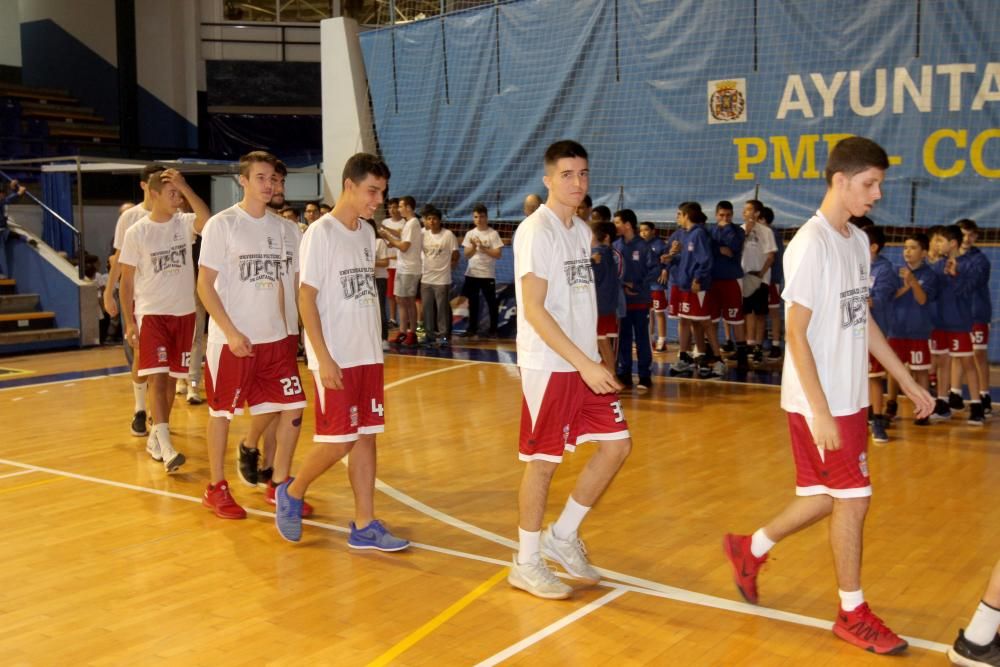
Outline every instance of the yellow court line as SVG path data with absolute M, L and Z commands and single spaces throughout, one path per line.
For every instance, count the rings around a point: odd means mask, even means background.
M 23 369 L 4 367 L 0 367 L 0 379 L 4 379 L 34 374 L 36 373 L 36 371 Z
M 67 479 L 64 477 L 52 477 L 52 478 L 5 488 L 0 488 L 0 494 L 9 493 L 17 490 L 24 489 Z
M 507 576 L 510 568 L 504 568 L 474 589 L 377 658 L 366 666 L 369 667 L 381 667 L 389 663 L 453 617 L 463 609 L 490 590 L 494 586 Z

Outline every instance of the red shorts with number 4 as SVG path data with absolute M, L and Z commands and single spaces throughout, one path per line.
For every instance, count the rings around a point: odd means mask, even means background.
M 681 297 L 679 315 L 681 318 L 694 320 L 708 320 L 712 319 L 714 309 L 712 303 L 710 292 L 706 290 L 699 292 L 695 292 L 680 290 Z
M 665 312 L 668 308 L 666 293 L 663 289 L 651 290 L 650 297 L 651 295 L 652 310 L 655 312 Z
M 985 323 L 974 323 L 971 334 L 973 347 L 974 350 L 987 350 L 989 346 L 989 325 Z
M 150 314 L 136 318 L 139 329 L 139 376 L 146 376 L 161 373 L 166 373 L 175 378 L 187 378 L 195 323 L 195 313 L 180 316 Z
M 950 350 L 948 333 L 940 330 L 933 330 L 929 342 L 930 351 L 932 355 L 939 355 L 948 354 Z
M 745 320 L 743 305 L 743 297 L 740 282 L 735 279 L 721 279 L 713 281 L 709 291 L 713 308 L 712 319 L 717 322 L 720 318 L 729 324 L 743 324 Z
M 306 401 L 298 371 L 297 352 L 298 336 L 289 336 L 284 339 L 268 343 L 253 344 L 253 356 L 238 357 L 233 354 L 228 345 L 210 342 L 206 344 L 206 394 L 211 416 L 232 418 L 236 414 L 243 414 L 243 405 L 248 405 L 251 415 L 305 408 Z
M 904 364 L 908 366 L 911 370 L 929 370 L 932 366 L 931 362 L 930 349 L 928 341 L 924 339 L 904 339 L 892 338 L 888 340 L 894 352 Z
M 867 459 L 868 438 L 867 409 L 863 408 L 854 414 L 834 418 L 840 437 L 840 450 L 821 449 L 817 447 L 807 420 L 802 414 L 788 412 L 788 420 L 796 471 L 796 496 L 828 495 L 835 498 L 854 498 L 870 496 L 872 492 Z
M 356 441 L 359 435 L 384 433 L 384 364 L 371 364 L 342 369 L 343 390 L 335 390 L 323 387 L 318 371 L 312 371 L 316 389 L 316 425 L 314 442 L 339 443 Z
M 669 295 L 667 311 L 667 317 L 675 319 L 680 316 L 679 315 L 681 299 L 681 290 L 675 285 L 671 285 Z
M 604 315 L 599 315 L 597 323 L 597 335 L 598 339 L 617 338 L 619 333 L 619 320 L 615 313 Z
M 885 377 L 886 373 L 885 369 L 877 359 L 873 355 L 869 354 L 868 357 L 868 374 L 869 378 L 874 378 Z
M 584 383 L 579 372 L 558 372 L 520 368 L 523 395 L 519 450 L 519 459 L 523 461 L 540 460 L 560 462 L 565 451 L 574 451 L 577 444 L 589 441 L 607 441 L 620 440 L 631 437 L 617 393 L 596 394 Z

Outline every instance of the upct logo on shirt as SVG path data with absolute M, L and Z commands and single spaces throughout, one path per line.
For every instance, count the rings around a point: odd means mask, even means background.
M 374 305 L 377 301 L 378 295 L 374 273 L 374 269 L 370 267 L 343 269 L 339 274 L 345 300 L 359 300 L 362 305 Z
M 589 257 L 582 259 L 573 259 L 564 261 L 564 271 L 568 286 L 575 290 L 587 289 L 588 285 L 593 284 L 593 276 Z
M 840 292 L 841 329 L 854 328 L 855 337 L 864 335 L 867 321 L 869 288 L 866 286 Z
M 282 265 L 285 260 L 277 253 L 269 254 L 248 254 L 239 256 L 240 281 L 252 283 L 257 289 L 272 289 L 280 278 L 282 274 Z
M 188 249 L 186 244 L 178 244 L 171 247 L 169 250 L 151 252 L 150 259 L 154 274 L 159 274 L 165 271 L 174 272 L 186 266 L 187 252 Z

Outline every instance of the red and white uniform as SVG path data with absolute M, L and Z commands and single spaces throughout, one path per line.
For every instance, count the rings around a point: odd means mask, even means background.
M 678 314 L 680 318 L 701 321 L 712 319 L 715 309 L 711 295 L 711 293 L 707 290 L 696 292 L 679 289 L 680 302 Z
M 596 337 L 598 314 L 590 259 L 592 231 L 582 220 L 574 216 L 569 230 L 547 206 L 542 205 L 519 225 L 513 240 L 515 271 L 515 293 L 517 305 L 517 353 L 522 382 L 522 411 L 519 458 L 524 461 L 540 459 L 555 462 L 561 461 L 564 450 L 573 451 L 578 443 L 596 440 L 621 440 L 630 436 L 617 394 L 595 395 L 585 384 L 576 370 L 544 342 L 524 316 L 522 281 L 525 274 L 530 273 L 547 282 L 544 307 L 564 332 L 592 361 L 600 362 Z
M 714 279 L 709 291 L 713 310 L 712 321 L 717 322 L 720 318 L 730 325 L 736 325 L 745 323 L 742 288 L 739 279 Z
M 192 248 L 195 234 L 194 227 L 196 216 L 192 213 L 177 213 L 167 222 L 154 222 L 147 215 L 130 226 L 124 236 L 119 260 L 121 264 L 134 267 L 134 312 L 139 331 L 139 376 L 165 372 L 177 378 L 187 377 L 194 325 L 195 311 Z
M 929 342 L 925 339 L 910 339 L 890 338 L 889 343 L 897 357 L 912 370 L 930 370 L 931 366 L 931 356 Z
M 352 230 L 330 213 L 311 224 L 305 235 L 301 249 L 302 258 L 301 283 L 317 290 L 316 302 L 327 352 L 342 370 L 343 390 L 333 390 L 323 387 L 319 374 L 320 367 L 313 342 L 307 332 L 305 339 L 309 368 L 313 373 L 317 392 L 316 442 L 351 442 L 363 435 L 384 432 L 383 384 L 383 356 L 381 344 L 381 319 L 375 273 L 376 240 L 373 230 L 363 219 L 356 220 L 357 228 Z
M 295 356 L 289 341 L 297 325 L 289 321 L 289 314 L 295 313 L 294 277 L 298 270 L 296 249 L 300 240 L 296 226 L 269 212 L 258 218 L 253 217 L 237 204 L 211 217 L 203 230 L 200 265 L 218 272 L 214 286 L 233 325 L 253 344 L 253 356 L 238 358 L 229 349 L 225 335 L 214 318 L 210 318 L 206 357 L 207 370 L 206 385 L 210 415 L 231 417 L 241 413 L 244 403 L 249 404 L 251 415 L 302 408 L 305 402 Z
M 840 498 L 869 496 L 871 492 L 867 463 L 867 430 L 857 424 L 865 425 L 865 411 L 869 403 L 867 374 L 868 350 L 868 273 L 870 261 L 867 237 L 853 226 L 847 225 L 849 236 L 844 238 L 818 211 L 797 233 L 787 248 L 784 258 L 786 284 L 782 296 L 788 310 L 794 303 L 804 306 L 812 311 L 807 337 L 822 388 L 842 436 L 842 448 L 836 451 L 821 450 L 814 444 L 809 424 L 813 416 L 796 370 L 791 349 L 786 353 L 782 376 L 781 407 L 788 412 L 797 473 L 797 494 L 803 496 L 825 494 Z M 847 472 L 831 474 L 830 465 Z
M 981 322 L 975 322 L 973 326 L 971 334 L 973 346 L 973 350 L 987 350 L 989 347 L 989 324 Z

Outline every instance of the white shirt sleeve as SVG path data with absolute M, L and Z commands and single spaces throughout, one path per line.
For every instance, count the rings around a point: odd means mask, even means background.
M 777 252 L 777 248 L 774 231 L 770 228 L 759 223 L 756 228 L 761 230 L 762 244 L 762 250 L 765 256 L 770 253 Z
M 407 221 L 401 233 L 401 242 L 408 242 L 412 243 L 416 242 L 417 236 L 421 234 L 423 230 L 421 228 L 418 220 L 415 224 L 411 224 L 413 219 L 411 221 Z
M 518 258 L 518 279 L 529 272 L 544 280 L 550 280 L 550 275 L 547 259 L 551 254 L 551 243 L 545 243 L 545 238 L 540 232 L 544 227 L 533 221 L 527 225 L 523 223 L 515 237 L 515 254 Z
M 823 248 L 819 238 L 815 234 L 800 239 L 800 243 L 793 243 L 788 246 L 784 255 L 785 285 L 781 295 L 784 300 L 790 303 L 794 302 L 812 310 L 817 302 L 817 295 L 829 287 L 824 284 L 823 269 L 824 265 Z
M 140 259 L 140 254 L 139 225 L 132 225 L 124 235 L 122 243 L 121 251 L 118 262 L 121 264 L 137 267 Z
M 325 239 L 325 235 L 319 232 L 320 226 L 313 224 L 308 227 L 300 247 L 300 265 L 299 270 L 300 284 L 306 284 L 318 290 L 323 289 L 327 274 L 323 269 L 324 264 L 323 257 L 328 255 Z
M 387 243 L 380 237 L 376 239 L 375 250 L 375 256 L 377 260 L 387 259 L 389 256 Z
M 220 272 L 225 268 L 227 247 L 228 242 L 225 223 L 220 219 L 216 218 L 208 221 L 202 232 L 202 242 L 199 259 L 199 265 Z
M 465 235 L 462 243 L 462 247 L 467 248 L 472 247 L 472 243 L 471 241 L 473 234 L 473 230 L 468 230 Z
M 196 213 L 181 213 L 181 219 L 184 225 L 185 231 L 187 232 L 190 242 L 193 242 L 194 238 L 197 234 L 194 227 L 197 217 Z

